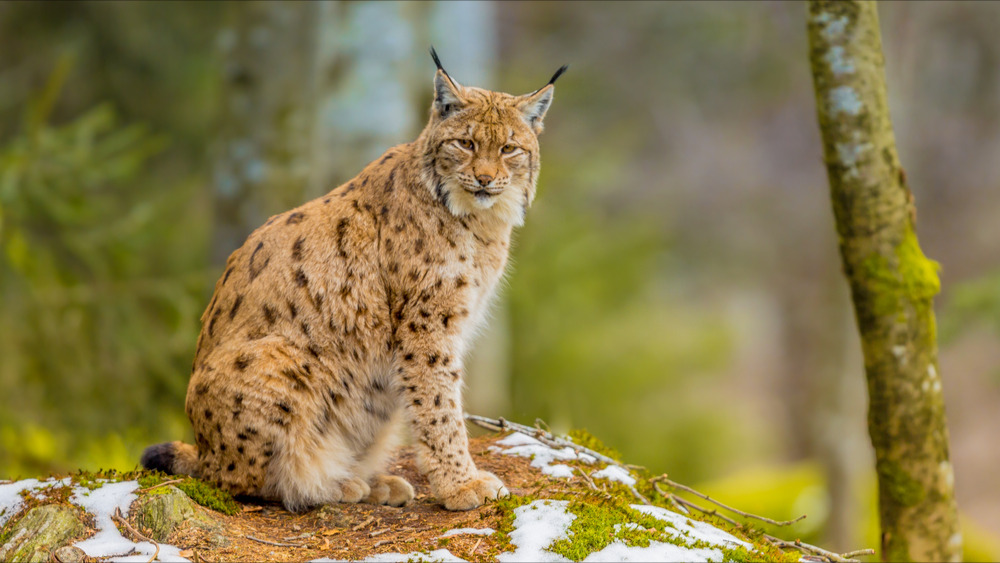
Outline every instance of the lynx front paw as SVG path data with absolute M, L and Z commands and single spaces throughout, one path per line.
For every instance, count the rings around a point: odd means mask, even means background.
M 374 504 L 386 504 L 392 506 L 403 506 L 414 498 L 414 490 L 410 483 L 401 477 L 390 475 L 379 475 L 372 479 L 371 484 L 371 491 L 367 498 L 363 502 Z
M 478 475 L 474 479 L 450 488 L 438 496 L 447 510 L 458 511 L 469 510 L 480 506 L 488 500 L 509 496 L 509 492 L 500 479 L 491 473 L 484 471 L 478 471 Z

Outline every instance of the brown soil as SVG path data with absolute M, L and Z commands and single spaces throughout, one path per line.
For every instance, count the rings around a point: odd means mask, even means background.
M 389 472 L 405 477 L 412 483 L 416 491 L 415 502 L 402 508 L 361 504 L 339 504 L 326 506 L 300 514 L 290 513 L 278 504 L 256 502 L 244 503 L 242 514 L 231 517 L 210 511 L 211 516 L 223 525 L 223 533 L 211 532 L 192 526 L 184 526 L 167 541 L 183 550 L 182 554 L 193 561 L 306 561 L 318 558 L 357 560 L 379 553 L 408 553 L 446 548 L 454 555 L 472 561 L 494 559 L 501 548 L 499 534 L 488 536 L 458 535 L 439 540 L 443 532 L 455 528 L 498 528 L 500 515 L 490 504 L 467 512 L 446 511 L 431 494 L 427 481 L 416 469 L 412 449 L 403 448 Z M 527 458 L 494 454 L 487 449 L 498 438 L 483 437 L 471 439 L 470 448 L 478 467 L 498 474 L 514 495 L 532 494 L 544 490 L 551 493 L 564 492 L 585 486 L 581 478 L 551 479 L 530 466 Z M 281 544 L 295 544 L 294 547 L 265 544 L 249 537 Z

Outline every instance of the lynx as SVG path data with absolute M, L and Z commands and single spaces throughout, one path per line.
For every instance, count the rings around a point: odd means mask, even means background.
M 483 319 L 507 261 L 512 228 L 521 225 L 535 195 L 540 160 L 537 138 L 563 66 L 542 89 L 520 96 L 463 86 L 449 76 L 431 49 L 436 68 L 430 120 L 415 141 L 391 148 L 354 178 L 324 196 L 269 219 L 231 254 L 204 315 L 186 400 L 186 412 L 194 428 L 195 445 L 175 441 L 147 447 L 141 462 L 146 468 L 197 476 L 236 494 L 279 500 L 291 511 L 331 502 L 363 502 L 401 506 L 412 500 L 415 491 L 405 479 L 384 473 L 403 424 L 407 422 L 417 450 L 417 463 L 438 500 L 449 510 L 469 510 L 508 492 L 497 476 L 477 469 L 469 453 L 461 400 L 462 358 Z

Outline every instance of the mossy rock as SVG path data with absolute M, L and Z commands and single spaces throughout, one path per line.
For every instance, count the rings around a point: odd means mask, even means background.
M 210 517 L 204 514 L 194 502 L 182 491 L 171 485 L 151 491 L 139 499 L 132 508 L 139 526 L 149 530 L 149 537 L 159 542 L 165 542 L 173 532 L 183 524 L 188 523 L 212 531 L 217 531 L 221 528 L 220 524 Z
M 33 508 L 15 523 L 10 523 L 4 536 L 6 540 L 0 548 L 0 561 L 19 562 L 46 561 L 50 559 L 50 552 L 65 545 L 74 539 L 80 537 L 86 532 L 86 528 L 82 522 L 76 509 L 63 505 L 45 505 Z

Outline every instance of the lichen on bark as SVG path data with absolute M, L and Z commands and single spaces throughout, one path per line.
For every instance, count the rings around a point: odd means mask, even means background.
M 48 561 L 51 551 L 65 545 L 71 540 L 81 536 L 86 530 L 75 508 L 63 505 L 44 505 L 30 509 L 18 521 L 9 524 L 9 530 L 0 546 L 0 561 L 17 562 Z
M 869 393 L 869 431 L 876 454 L 882 534 L 882 559 L 903 561 L 960 560 L 961 544 L 948 448 L 948 438 L 937 358 L 936 331 L 932 300 L 940 288 L 937 264 L 923 255 L 916 236 L 914 201 L 897 155 L 887 103 L 883 59 L 876 6 L 871 1 L 811 1 L 808 25 L 811 63 L 826 164 L 844 271 L 850 285 L 861 340 Z

